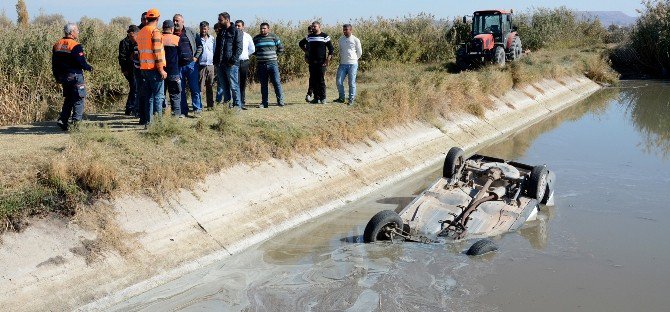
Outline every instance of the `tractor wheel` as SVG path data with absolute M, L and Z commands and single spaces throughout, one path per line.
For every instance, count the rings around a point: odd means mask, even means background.
M 501 67 L 503 67 L 505 65 L 506 61 L 506 57 L 504 49 L 502 46 L 497 46 L 495 49 L 493 61 L 494 63 L 495 64 Z
M 519 50 L 519 46 L 520 42 L 516 36 L 512 43 L 511 47 L 510 58 L 508 58 L 512 61 L 516 60 L 520 57 Z
M 470 69 L 470 62 L 467 56 L 467 53 L 464 47 L 460 47 L 457 51 L 456 56 L 456 64 L 459 69 L 459 70 L 464 71 Z
M 516 49 L 514 53 L 516 54 L 516 59 L 520 59 L 522 57 L 523 53 L 522 44 L 521 39 L 517 36 L 515 39 L 515 45 Z

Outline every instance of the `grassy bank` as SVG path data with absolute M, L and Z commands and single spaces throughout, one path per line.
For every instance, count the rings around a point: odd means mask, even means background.
M 287 52 L 280 60 L 288 106 L 284 108 L 254 109 L 235 115 L 222 107 L 205 113 L 203 118 L 178 120 L 163 118 L 144 131 L 136 125 L 136 121 L 115 113 L 99 114 L 95 112 L 118 111 L 125 86 L 115 61 L 116 46 L 124 32 L 120 22 L 106 24 L 98 20 L 86 19 L 81 22 L 82 39 L 95 71 L 87 77 L 92 96 L 87 101 L 87 113 L 93 113 L 80 129 L 70 134 L 61 134 L 52 124 L 0 129 L 0 143 L 7 152 L 0 155 L 0 162 L 13 165 L 0 168 L 0 231 L 21 228 L 25 216 L 55 214 L 71 217 L 97 199 L 129 194 L 149 195 L 160 201 L 179 188 L 190 188 L 207 175 L 241 163 L 258 163 L 271 158 L 289 159 L 297 154 L 306 155 L 322 148 L 336 148 L 348 143 L 375 138 L 378 130 L 418 120 L 430 123 L 454 113 L 467 113 L 480 117 L 490 104 L 489 95 L 501 95 L 512 88 L 544 79 L 583 75 L 600 82 L 611 83 L 617 79 L 603 56 L 603 44 L 597 35 L 591 40 L 573 41 L 552 45 L 539 44 L 525 57 L 502 68 L 490 67 L 459 73 L 452 73 L 455 44 L 461 41 L 466 25 L 435 19 L 428 15 L 396 20 L 382 19 L 355 22 L 356 33 L 363 42 L 364 62 L 358 79 L 359 93 L 356 106 L 333 105 L 317 106 L 305 104 L 303 99 L 306 86 L 305 65 L 295 43 L 304 36 L 304 25 L 274 24 L 274 29 L 287 45 Z M 58 27 L 42 22 L 18 35 L 3 28 L 0 43 L 1 82 L 7 87 L 0 89 L 0 124 L 14 124 L 47 119 L 60 109 L 61 101 L 57 86 L 50 77 L 50 44 L 59 37 Z M 578 22 L 573 15 L 555 22 L 554 29 L 565 30 L 576 25 L 585 36 L 589 34 L 591 22 Z M 524 14 L 518 19 L 528 32 L 542 25 L 540 17 L 558 12 L 550 10 L 539 15 Z M 329 98 L 334 99 L 334 68 L 336 61 L 328 71 Z M 260 102 L 258 86 L 252 83 L 248 101 L 252 105 Z M 339 34 L 338 27 L 326 27 L 328 33 Z M 26 55 L 21 63 L 12 56 Z

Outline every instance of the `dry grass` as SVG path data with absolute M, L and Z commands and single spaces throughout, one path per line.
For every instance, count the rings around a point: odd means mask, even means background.
M 287 108 L 254 109 L 238 113 L 219 107 L 215 111 L 205 112 L 202 119 L 173 119 L 167 114 L 144 131 L 134 124 L 134 120 L 119 116 L 112 122 L 89 122 L 65 137 L 63 144 L 6 156 L 5 164 L 20 158 L 29 161 L 15 170 L 5 168 L 0 179 L 0 217 L 10 223 L 22 216 L 54 212 L 72 217 L 83 205 L 102 197 L 112 197 L 122 194 L 145 194 L 159 200 L 167 199 L 180 188 L 191 188 L 208 174 L 242 163 L 257 163 L 270 158 L 289 159 L 298 154 L 309 154 L 321 148 L 337 148 L 343 145 L 375 137 L 378 130 L 418 120 L 429 122 L 457 111 L 481 116 L 491 104 L 490 95 L 501 95 L 514 86 L 521 86 L 538 80 L 593 72 L 593 78 L 605 77 L 595 71 L 603 64 L 593 61 L 600 59 L 600 53 L 566 50 L 536 52 L 505 68 L 487 67 L 480 70 L 451 74 L 441 65 L 417 65 L 385 63 L 360 73 L 357 105 L 352 107 L 344 105 L 310 105 L 303 102 L 305 87 L 303 80 L 285 83 Z M 251 105 L 259 102 L 259 85 L 252 85 L 248 101 Z M 332 71 L 327 78 L 330 98 L 334 98 Z M 49 140 L 62 133 L 29 138 L 31 140 Z M 39 168 L 35 170 L 21 171 L 21 168 Z

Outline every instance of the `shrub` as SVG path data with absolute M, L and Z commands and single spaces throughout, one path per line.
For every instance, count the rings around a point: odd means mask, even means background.
M 632 69 L 642 73 L 656 77 L 670 77 L 670 24 L 666 21 L 670 20 L 670 0 L 649 0 L 643 2 L 644 8 L 631 32 L 630 38 L 629 42 L 622 47 L 614 51 L 613 56 L 613 62 L 617 68 L 626 67 L 625 69 Z
M 540 8 L 527 12 L 522 13 L 517 15 L 515 23 L 521 36 L 523 43 L 525 49 L 535 50 L 543 48 L 565 48 L 588 47 L 597 47 L 602 46 L 607 32 L 598 19 L 590 20 L 582 20 L 577 18 L 575 12 L 565 7 L 553 8 L 555 9 Z

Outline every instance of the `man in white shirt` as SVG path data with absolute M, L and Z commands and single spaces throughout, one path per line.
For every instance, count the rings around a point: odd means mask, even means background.
M 199 63 L 199 74 L 200 90 L 205 90 L 206 95 L 207 107 L 209 109 L 213 109 L 214 105 L 214 100 L 213 87 L 215 79 L 215 68 L 213 64 L 215 43 L 215 39 L 209 34 L 209 23 L 205 21 L 200 23 L 200 34 L 196 40 L 200 40 L 202 43 L 203 51 L 198 61 Z
M 349 105 L 353 105 L 355 100 L 356 92 L 356 80 L 358 65 L 358 61 L 362 55 L 362 49 L 360 40 L 352 34 L 352 24 L 345 24 L 343 27 L 343 35 L 339 40 L 340 65 L 337 72 L 336 81 L 339 97 L 339 98 L 333 102 L 341 103 L 345 103 L 344 80 L 347 75 L 348 77 L 349 91 Z
M 247 81 L 249 73 L 249 59 L 251 55 L 255 53 L 255 46 L 252 37 L 248 33 L 244 31 L 244 21 L 238 19 L 235 23 L 236 28 L 243 33 L 243 46 L 242 53 L 239 58 L 240 62 L 239 71 L 239 84 L 241 101 L 243 106 L 246 104 L 246 89 Z

